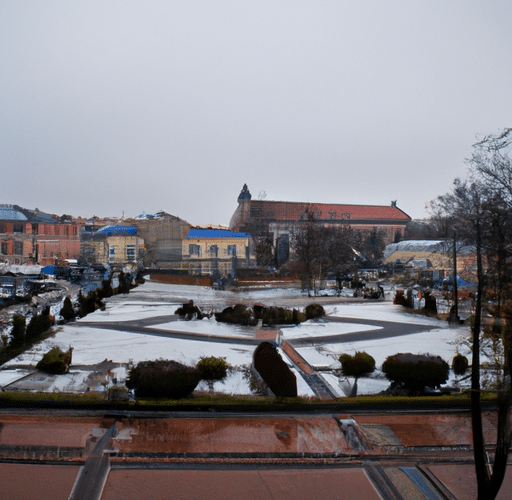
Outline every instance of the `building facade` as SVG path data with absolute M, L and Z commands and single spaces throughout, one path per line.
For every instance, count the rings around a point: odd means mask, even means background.
M 62 263 L 67 259 L 78 259 L 80 252 L 80 236 L 82 223 L 68 216 L 58 217 L 35 210 L 30 210 L 14 205 L 0 205 L 0 262 L 11 264 L 27 264 L 50 265 Z
M 238 267 L 247 267 L 254 262 L 254 256 L 250 251 L 250 235 L 225 229 L 212 229 L 192 228 L 188 234 L 183 240 L 182 247 L 183 262 L 182 267 L 186 269 L 192 274 L 196 274 L 217 276 L 236 277 L 236 271 Z
M 172 268 L 182 260 L 182 247 L 183 239 L 187 236 L 192 226 L 187 222 L 175 216 L 163 212 L 159 212 L 154 215 L 143 214 L 133 219 L 125 221 L 137 227 L 138 234 L 144 241 L 144 266 L 150 268 Z
M 230 228 L 234 231 L 242 231 L 248 233 L 255 239 L 262 237 L 271 238 L 276 251 L 285 255 L 289 252 L 290 242 L 295 232 L 308 221 L 313 220 L 319 224 L 334 227 L 350 227 L 355 230 L 370 231 L 377 229 L 382 233 L 386 244 L 399 240 L 403 237 L 407 224 L 411 221 L 410 217 L 393 203 L 389 206 L 367 205 L 349 205 L 320 203 L 253 200 L 247 186 L 245 184 L 238 198 L 238 206 L 233 215 L 230 222 Z
M 115 267 L 130 267 L 132 268 L 140 263 L 142 257 L 143 247 L 143 240 L 139 237 L 135 226 L 121 225 L 103 227 L 95 232 L 83 232 L 81 238 L 81 244 L 80 263 L 90 265 L 99 264 L 108 264 Z
M 405 240 L 387 245 L 384 254 L 384 264 L 393 269 L 404 269 L 409 272 L 422 271 L 425 276 L 428 272 L 436 281 L 453 275 L 453 240 Z M 457 275 L 469 282 L 477 282 L 477 273 L 476 250 L 473 245 L 467 245 L 457 242 L 456 250 Z M 484 256 L 483 260 L 484 266 L 488 265 Z

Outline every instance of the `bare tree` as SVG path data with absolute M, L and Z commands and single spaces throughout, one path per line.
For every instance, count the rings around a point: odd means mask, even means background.
M 323 227 L 315 221 L 313 212 L 310 212 L 307 219 L 303 223 L 295 232 L 293 237 L 292 244 L 294 252 L 293 267 L 294 271 L 300 276 L 303 286 L 309 291 L 314 288 L 316 279 L 322 274 L 322 264 L 325 264 L 325 255 L 324 251 L 325 245 L 325 241 Z
M 452 228 L 457 230 L 458 237 L 474 244 L 476 249 L 476 256 L 478 285 L 474 318 L 472 329 L 473 341 L 471 382 L 471 411 L 475 468 L 478 487 L 478 500 L 491 500 L 495 499 L 502 484 L 506 469 L 508 453 L 512 442 L 512 434 L 509 421 L 509 409 L 512 402 L 512 393 L 509 374 L 506 369 L 503 374 L 503 383 L 498 393 L 498 420 L 496 445 L 492 467 L 488 462 L 482 424 L 482 411 L 480 397 L 481 386 L 480 381 L 480 356 L 483 300 L 486 290 L 487 279 L 483 263 L 484 254 L 492 247 L 495 234 L 489 229 L 500 220 L 500 207 L 494 203 L 497 191 L 494 185 L 489 185 L 486 178 L 474 179 L 467 181 L 455 180 L 452 191 L 446 195 L 438 197 L 432 205 L 440 218 L 444 214 L 453 224 Z M 512 242 L 508 234 L 508 243 Z

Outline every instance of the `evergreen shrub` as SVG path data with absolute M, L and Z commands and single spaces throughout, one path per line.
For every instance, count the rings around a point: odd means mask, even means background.
M 160 359 L 155 361 L 144 361 L 140 362 L 134 367 L 130 369 L 126 383 L 127 388 L 134 390 L 137 398 L 148 398 L 181 399 L 190 395 L 197 386 L 201 378 L 200 372 L 197 368 L 184 365 L 176 361 L 164 360 Z
M 453 358 L 452 363 L 452 367 L 455 374 L 461 376 L 459 375 L 464 375 L 467 370 L 469 365 L 468 358 L 459 353 Z
M 232 324 L 237 324 L 245 326 L 257 326 L 258 320 L 252 310 L 243 304 L 238 304 L 233 307 L 228 307 L 224 309 L 221 313 L 215 313 L 215 317 L 218 322 L 222 322 Z
M 226 378 L 229 365 L 228 364 L 225 359 L 217 357 L 211 356 L 209 357 L 202 357 L 197 364 L 197 369 L 198 369 L 202 380 L 206 381 L 210 390 L 213 390 L 214 383 L 217 381 L 221 381 Z
M 13 316 L 13 328 L 11 334 L 11 339 L 10 344 L 14 347 L 20 347 L 24 345 L 25 340 L 26 320 L 24 316 L 18 314 Z
M 440 356 L 424 355 L 419 355 L 408 353 L 399 353 L 394 355 L 388 356 L 383 364 L 382 369 L 387 378 L 395 384 L 403 386 L 411 392 L 418 391 L 423 392 L 426 387 L 433 388 L 437 388 L 448 380 L 449 372 L 449 365 Z
M 59 347 L 55 347 L 45 354 L 36 366 L 37 369 L 43 372 L 51 374 L 63 374 L 67 372 L 71 363 L 71 357 L 72 349 L 68 350 L 67 352 L 63 352 Z
M 281 357 L 275 346 L 268 342 L 261 342 L 255 350 L 253 358 L 253 364 L 255 369 L 276 397 L 297 397 L 297 384 L 295 375 Z
M 339 360 L 342 365 L 342 372 L 344 376 L 351 376 L 357 378 L 361 377 L 366 374 L 372 373 L 375 369 L 375 360 L 372 356 L 365 352 L 360 352 L 358 351 L 352 356 L 348 354 L 344 354 L 340 355 Z
M 64 319 L 66 321 L 72 321 L 75 317 L 75 312 L 70 298 L 67 296 L 64 300 L 63 306 L 61 309 L 60 314 Z
M 26 335 L 25 333 L 26 340 L 32 340 L 36 339 L 43 333 L 50 329 L 52 325 L 52 323 L 49 317 L 49 307 L 41 314 L 34 314 L 31 319 L 26 329 Z
M 322 317 L 325 316 L 325 311 L 322 305 L 320 304 L 310 304 L 305 308 L 305 312 L 307 320 L 313 319 L 317 319 Z

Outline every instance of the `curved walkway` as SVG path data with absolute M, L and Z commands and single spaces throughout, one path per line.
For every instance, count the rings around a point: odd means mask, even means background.
M 80 321 L 75 323 L 76 326 L 97 328 L 144 334 L 157 336 L 192 340 L 243 344 L 248 345 L 260 344 L 260 339 L 234 336 L 227 336 L 189 332 L 158 328 L 153 326 L 180 320 L 179 315 L 163 315 L 137 320 L 109 322 L 94 322 Z M 325 322 L 373 325 L 375 329 L 338 335 L 316 336 L 312 338 L 301 338 L 288 340 L 289 344 L 296 345 L 310 344 L 313 340 L 315 345 L 326 343 L 364 341 L 395 337 L 413 334 L 436 329 L 437 326 L 364 319 L 337 317 L 324 317 Z
M 331 335 L 309 338 L 288 339 L 281 346 L 285 353 L 314 393 L 319 399 L 335 399 L 337 395 L 296 350 L 296 347 L 314 343 L 315 345 L 342 342 L 363 341 L 409 335 L 435 329 L 435 326 L 402 323 L 385 321 L 335 317 L 326 317 L 325 321 L 335 323 L 344 323 L 372 325 L 374 329 L 338 335 Z M 92 322 L 80 321 L 75 324 L 82 327 L 90 327 L 170 338 L 242 345 L 258 345 L 262 339 L 256 332 L 262 329 L 255 327 L 255 338 L 185 332 L 159 328 L 155 326 L 180 320 L 178 315 L 163 315 L 144 319 L 115 322 Z

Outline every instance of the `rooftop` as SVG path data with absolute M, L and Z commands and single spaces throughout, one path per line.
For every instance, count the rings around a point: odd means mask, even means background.
M 15 221 L 26 221 L 27 218 L 24 214 L 17 210 L 11 205 L 1 204 L 0 207 L 0 220 Z
M 207 229 L 199 228 L 192 228 L 187 235 L 186 239 L 195 238 L 241 238 L 243 239 L 250 238 L 250 234 L 239 232 L 235 232 L 230 230 L 224 229 L 211 228 Z

